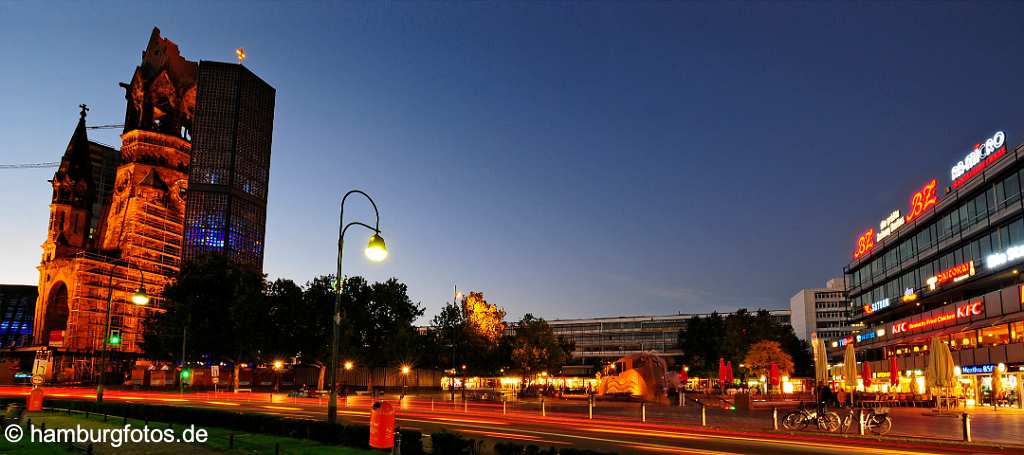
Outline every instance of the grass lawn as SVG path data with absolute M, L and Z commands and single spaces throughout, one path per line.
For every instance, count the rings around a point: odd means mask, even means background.
M 324 445 L 314 441 L 234 431 L 222 428 L 210 427 L 196 427 L 205 429 L 210 437 L 205 444 L 177 442 L 173 443 L 138 443 L 126 442 L 116 449 L 108 444 L 94 444 L 94 453 L 99 454 L 130 453 L 147 455 L 187 453 L 197 455 L 208 453 L 251 454 L 274 454 L 275 444 L 280 444 L 281 454 L 375 455 L 380 455 L 381 452 L 337 446 Z M 56 428 L 76 428 L 76 424 L 86 429 L 123 428 L 124 424 L 121 418 L 111 418 L 106 422 L 98 415 L 91 415 L 88 419 L 82 414 L 26 413 L 26 419 L 30 418 L 37 429 L 44 423 L 47 429 Z M 22 440 L 17 443 L 11 443 L 0 436 L 0 453 L 13 453 L 33 455 L 68 454 L 67 443 L 30 442 L 27 429 Z M 165 423 L 149 422 L 148 430 L 172 428 L 179 439 L 187 425 L 176 424 L 171 426 Z M 146 422 L 139 420 L 127 419 L 132 428 L 142 428 Z M 229 436 L 234 434 L 234 449 L 229 451 Z

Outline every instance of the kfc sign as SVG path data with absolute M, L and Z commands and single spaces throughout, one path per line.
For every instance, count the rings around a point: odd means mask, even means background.
M 942 313 L 927 319 L 912 322 L 906 321 L 894 323 L 891 328 L 891 333 L 894 335 L 920 329 L 947 322 L 956 319 L 968 318 L 974 316 L 982 314 L 984 308 L 982 299 L 958 306 L 954 311 Z

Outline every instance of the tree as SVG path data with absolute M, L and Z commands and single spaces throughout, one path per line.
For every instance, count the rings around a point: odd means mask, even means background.
M 768 311 L 762 309 L 752 313 L 743 308 L 723 318 L 716 313 L 703 317 L 694 316 L 687 321 L 687 325 L 679 334 L 679 343 L 683 353 L 683 363 L 689 366 L 692 372 L 698 375 L 717 376 L 718 358 L 730 361 L 735 365 L 748 363 L 744 360 L 753 343 L 764 340 L 771 340 L 779 343 L 785 353 L 790 355 L 795 365 L 792 371 L 800 375 L 809 375 L 813 373 L 813 368 L 809 345 L 805 342 L 798 339 L 790 326 L 779 323 Z
M 342 329 L 344 342 L 341 347 L 341 352 L 354 356 L 361 365 L 370 368 L 369 388 L 373 387 L 373 368 L 409 363 L 415 359 L 419 338 L 412 324 L 423 312 L 423 308 L 409 299 L 407 292 L 407 286 L 394 278 L 369 285 L 362 277 L 349 277 L 344 284 L 342 298 L 342 309 L 345 315 Z
M 470 292 L 467 297 L 463 300 L 462 307 L 467 326 L 474 334 L 493 344 L 498 341 L 499 338 L 504 335 L 507 325 L 504 320 L 506 314 L 505 310 L 493 304 L 489 304 L 484 298 L 483 293 L 479 292 Z
M 234 263 L 222 254 L 212 254 L 184 264 L 176 279 L 164 289 L 165 312 L 154 314 L 145 326 L 142 347 L 145 353 L 153 359 L 180 359 L 182 340 L 187 329 L 186 360 L 226 361 L 234 365 L 234 380 L 237 387 L 239 363 L 246 361 L 263 361 L 261 354 L 275 338 L 264 293 L 265 283 L 264 276 L 254 269 Z
M 690 369 L 691 375 L 717 375 L 718 359 L 724 357 L 722 347 L 726 335 L 725 330 L 725 320 L 716 312 L 715 312 L 705 317 L 693 316 L 688 320 L 686 326 L 679 334 L 679 343 L 683 353 L 683 361 Z
M 744 359 L 744 363 L 749 371 L 756 376 L 769 375 L 771 363 L 775 363 L 782 376 L 787 376 L 794 371 L 794 364 L 791 356 L 783 350 L 779 342 L 768 340 L 762 340 L 751 345 Z
M 544 319 L 535 317 L 528 313 L 517 324 L 511 346 L 511 359 L 522 376 L 524 388 L 528 387 L 530 375 L 548 371 L 555 372 L 559 370 L 568 359 L 573 346 L 556 336 L 551 328 Z

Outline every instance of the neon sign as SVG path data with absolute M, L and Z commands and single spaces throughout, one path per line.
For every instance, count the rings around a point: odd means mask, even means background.
M 961 161 L 951 168 L 952 188 L 958 188 L 974 177 L 1007 153 L 1007 149 L 1005 145 L 1005 135 L 1002 131 L 998 131 L 990 138 L 983 143 L 976 144 L 974 149 Z
M 859 237 L 857 241 L 856 249 L 853 256 L 855 260 L 860 258 L 867 254 L 875 245 L 875 233 L 874 228 L 870 228 Z
M 854 337 L 848 336 L 838 340 L 838 346 L 844 346 L 849 343 L 853 342 L 853 338 Z
M 926 282 L 930 290 L 934 290 L 939 286 L 951 282 L 958 282 L 971 276 L 975 275 L 975 270 L 973 260 L 969 261 L 952 267 L 939 273 L 935 276 L 930 277 Z
M 961 368 L 961 374 L 988 374 L 993 372 L 995 368 L 995 364 L 986 364 L 982 365 L 965 366 Z
M 935 188 L 937 184 L 937 180 L 933 179 L 920 190 L 911 197 L 911 211 L 905 218 L 905 222 L 911 222 L 923 215 L 926 210 L 937 204 L 937 197 L 935 194 Z
M 905 219 L 901 215 L 899 210 L 894 210 L 887 218 L 881 221 L 879 226 L 880 228 L 876 236 L 876 241 L 880 241 L 896 231 L 905 224 Z
M 1017 246 L 1010 247 L 1004 252 L 990 254 L 986 259 L 986 267 L 990 269 L 1002 266 L 1007 263 L 1024 257 L 1024 245 L 1019 245 Z
M 864 333 L 856 335 L 856 341 L 858 342 L 867 341 L 876 338 L 876 332 L 870 331 Z
M 909 322 L 898 322 L 892 325 L 891 334 L 897 334 L 902 333 L 923 328 L 957 319 L 965 318 L 981 314 L 984 308 L 982 300 L 979 300 L 958 306 L 955 310 L 943 313 L 924 320 Z
M 918 295 L 913 288 L 906 288 L 900 300 L 904 303 L 908 303 L 917 300 Z
M 875 302 L 869 305 L 864 305 L 864 310 L 865 314 L 871 314 L 878 310 L 883 309 L 890 306 L 890 298 L 885 298 L 885 299 Z

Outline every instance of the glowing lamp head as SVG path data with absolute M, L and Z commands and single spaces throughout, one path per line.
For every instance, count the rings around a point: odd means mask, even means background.
M 120 334 L 116 333 L 112 333 L 109 339 L 109 343 L 107 344 L 114 345 L 118 345 L 121 343 L 121 339 Z
M 139 289 L 132 295 L 131 300 L 134 304 L 139 305 L 146 305 L 149 303 L 150 299 L 144 287 L 140 285 Z
M 190 377 L 190 370 L 186 369 L 183 369 L 181 372 L 181 377 L 186 379 Z
M 410 371 L 410 367 L 408 366 L 402 366 L 401 368 L 401 372 L 403 375 L 407 375 Z
M 283 361 L 279 360 L 275 360 L 273 364 L 273 368 L 279 370 L 283 368 Z
M 383 238 L 376 232 L 370 239 L 364 254 L 372 261 L 377 262 L 383 261 L 387 257 L 388 253 L 386 245 Z
M 344 364 L 344 369 L 347 370 L 351 370 L 353 367 L 353 362 L 349 361 L 346 361 Z

